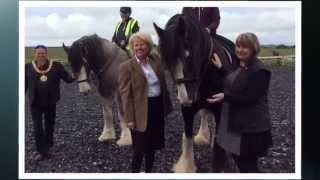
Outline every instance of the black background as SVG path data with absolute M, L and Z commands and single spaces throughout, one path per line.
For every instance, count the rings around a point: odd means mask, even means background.
M 18 19 L 19 15 L 18 10 L 18 0 L 0 0 L 0 20 L 1 24 L 0 29 L 0 94 L 0 155 L 0 179 L 3 180 L 18 179 L 18 90 L 19 86 L 18 81 L 18 26 Z M 315 1 L 303 1 L 302 4 L 302 94 L 302 160 L 302 175 L 303 179 L 320 180 L 320 165 L 318 165 L 319 159 L 318 155 L 320 151 L 318 145 L 320 142 L 320 134 L 317 133 L 320 129 L 319 123 L 320 119 L 319 115 L 320 109 L 319 97 L 320 91 L 318 87 L 320 82 L 319 67 L 320 58 L 319 60 L 320 45 L 318 39 L 320 32 L 318 28 L 320 20 L 320 11 Z

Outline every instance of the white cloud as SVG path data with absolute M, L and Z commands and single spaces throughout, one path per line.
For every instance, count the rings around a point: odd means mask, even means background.
M 96 33 L 100 36 L 110 40 L 112 37 L 115 26 L 120 19 L 118 8 L 106 8 L 98 7 L 96 8 L 29 8 L 26 15 L 26 25 L 25 29 L 26 37 L 26 46 L 32 46 L 41 43 L 50 46 L 60 46 L 62 42 L 70 44 L 77 39 L 85 35 Z M 279 43 L 294 43 L 294 33 L 295 27 L 294 8 L 226 8 L 220 8 L 221 14 L 221 24 L 217 32 L 233 40 L 234 40 L 239 33 L 251 31 L 257 34 L 262 44 Z M 152 34 L 153 41 L 157 42 L 157 37 L 152 24 L 154 21 L 158 25 L 163 28 L 170 17 L 177 13 L 181 12 L 181 8 L 177 7 L 164 7 L 150 8 L 134 7 L 132 16 L 138 20 L 141 30 Z
M 46 19 L 46 24 L 51 28 L 55 28 L 55 26 L 59 21 L 60 19 L 58 14 L 57 13 L 53 13 L 53 14 L 48 15 Z
M 260 40 L 263 44 L 267 44 L 294 43 L 294 39 L 295 35 L 294 33 L 295 27 L 295 22 L 294 13 L 293 9 L 269 8 L 262 8 L 258 10 L 253 10 L 249 8 L 243 9 L 240 11 L 236 11 L 225 8 L 221 13 L 221 23 L 218 32 L 234 40 L 239 33 L 244 32 L 252 32 L 256 33 Z

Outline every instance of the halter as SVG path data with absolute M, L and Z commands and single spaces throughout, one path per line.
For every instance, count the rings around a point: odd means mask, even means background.
M 198 78 L 177 78 L 179 79 L 175 79 L 176 84 L 189 83 L 195 82 Z
M 79 84 L 83 82 L 88 82 L 89 80 L 88 79 L 84 79 L 84 80 L 77 81 L 78 85 Z
M 110 60 L 105 63 L 104 64 L 101 69 L 98 69 L 95 73 L 98 78 L 101 78 L 102 73 L 104 73 L 109 67 L 112 63 L 113 62 L 112 59 L 117 58 L 115 57 L 119 54 L 116 52 L 115 52 L 113 56 L 110 58 L 108 59 Z M 85 57 L 86 56 L 81 53 L 80 54 L 82 58 L 82 61 L 84 65 L 85 66 L 89 67 L 90 70 L 94 70 L 93 69 L 90 65 Z M 78 84 L 84 82 L 88 82 L 89 80 L 90 79 L 85 79 L 83 80 L 77 81 Z M 119 51 L 116 47 L 115 49 L 117 51 Z M 89 77 L 88 74 L 87 76 Z
M 208 61 L 205 67 L 206 67 L 204 71 L 200 74 L 200 78 L 197 77 L 193 78 L 181 78 L 175 79 L 175 83 L 177 84 L 188 83 L 192 83 L 198 81 L 196 80 L 200 80 L 199 84 L 201 84 L 204 74 L 206 73 L 208 68 L 207 68 L 210 62 L 211 62 L 210 59 L 211 59 L 213 55 L 212 51 L 213 53 L 213 41 L 211 37 L 210 36 L 209 34 L 210 44 L 210 48 L 209 52 Z
M 83 66 L 84 66 L 87 67 L 85 66 L 89 67 L 89 65 L 86 59 L 81 55 L 82 61 L 83 62 Z M 81 80 L 77 80 L 78 85 L 79 84 L 85 82 L 89 82 L 88 76 L 89 77 L 87 73 L 88 72 L 84 72 L 87 74 L 87 79 Z

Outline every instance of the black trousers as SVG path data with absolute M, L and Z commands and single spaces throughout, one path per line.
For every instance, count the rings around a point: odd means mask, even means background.
M 133 143 L 132 146 L 133 150 L 132 167 L 132 173 L 136 173 L 140 172 L 141 166 L 144 157 L 145 159 L 145 172 L 149 173 L 152 171 L 153 165 L 155 158 L 155 151 L 163 148 L 165 143 L 164 136 L 164 122 L 162 102 L 162 96 L 148 98 L 148 115 L 146 131 L 142 132 L 135 130 L 131 130 L 132 139 Z
M 36 149 L 39 153 L 44 154 L 49 150 L 49 148 L 53 146 L 53 138 L 54 126 L 56 114 L 56 104 L 45 107 L 44 107 L 33 105 L 31 107 L 31 113 L 33 122 L 34 130 L 34 134 L 36 146 Z
M 214 173 L 218 173 L 223 171 L 224 170 L 225 172 L 226 166 L 227 156 L 225 150 L 217 144 L 216 139 L 214 142 L 213 150 L 212 169 Z
M 235 161 L 235 162 L 239 169 L 240 173 L 258 173 L 260 172 L 258 168 L 258 157 L 256 156 L 249 156 L 247 157 L 239 156 L 232 154 L 233 158 Z
M 153 165 L 155 156 L 155 150 L 151 148 L 150 148 L 145 151 L 140 151 L 134 150 L 133 154 L 132 165 L 131 163 L 132 173 L 139 173 L 141 168 L 143 157 L 145 157 L 145 172 L 148 173 L 152 172 Z

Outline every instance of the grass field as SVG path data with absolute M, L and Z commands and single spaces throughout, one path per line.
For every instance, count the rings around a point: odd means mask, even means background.
M 62 47 L 49 47 L 48 50 L 48 55 L 50 59 L 58 59 L 62 61 L 63 62 L 65 62 L 67 60 L 67 56 L 65 52 Z M 33 58 L 33 47 L 25 47 L 25 57 L 26 63 L 30 62 Z
M 279 49 L 273 48 L 269 47 L 271 48 L 262 48 L 260 53 L 259 56 L 272 56 L 272 53 L 274 50 L 278 52 L 280 56 L 283 55 L 294 55 L 295 48 L 287 48 Z M 66 62 L 67 57 L 62 47 L 49 47 L 48 50 L 48 55 L 50 59 L 57 59 L 62 62 Z M 26 62 L 30 62 L 32 60 L 33 56 L 33 47 L 26 47 L 25 50 L 25 56 Z
M 261 50 L 259 56 L 273 56 L 272 53 L 273 51 L 277 51 L 278 52 L 280 56 L 290 55 L 294 55 L 295 53 L 295 49 L 293 48 L 283 48 L 281 49 L 273 48 L 269 47 L 271 48 L 261 48 Z

